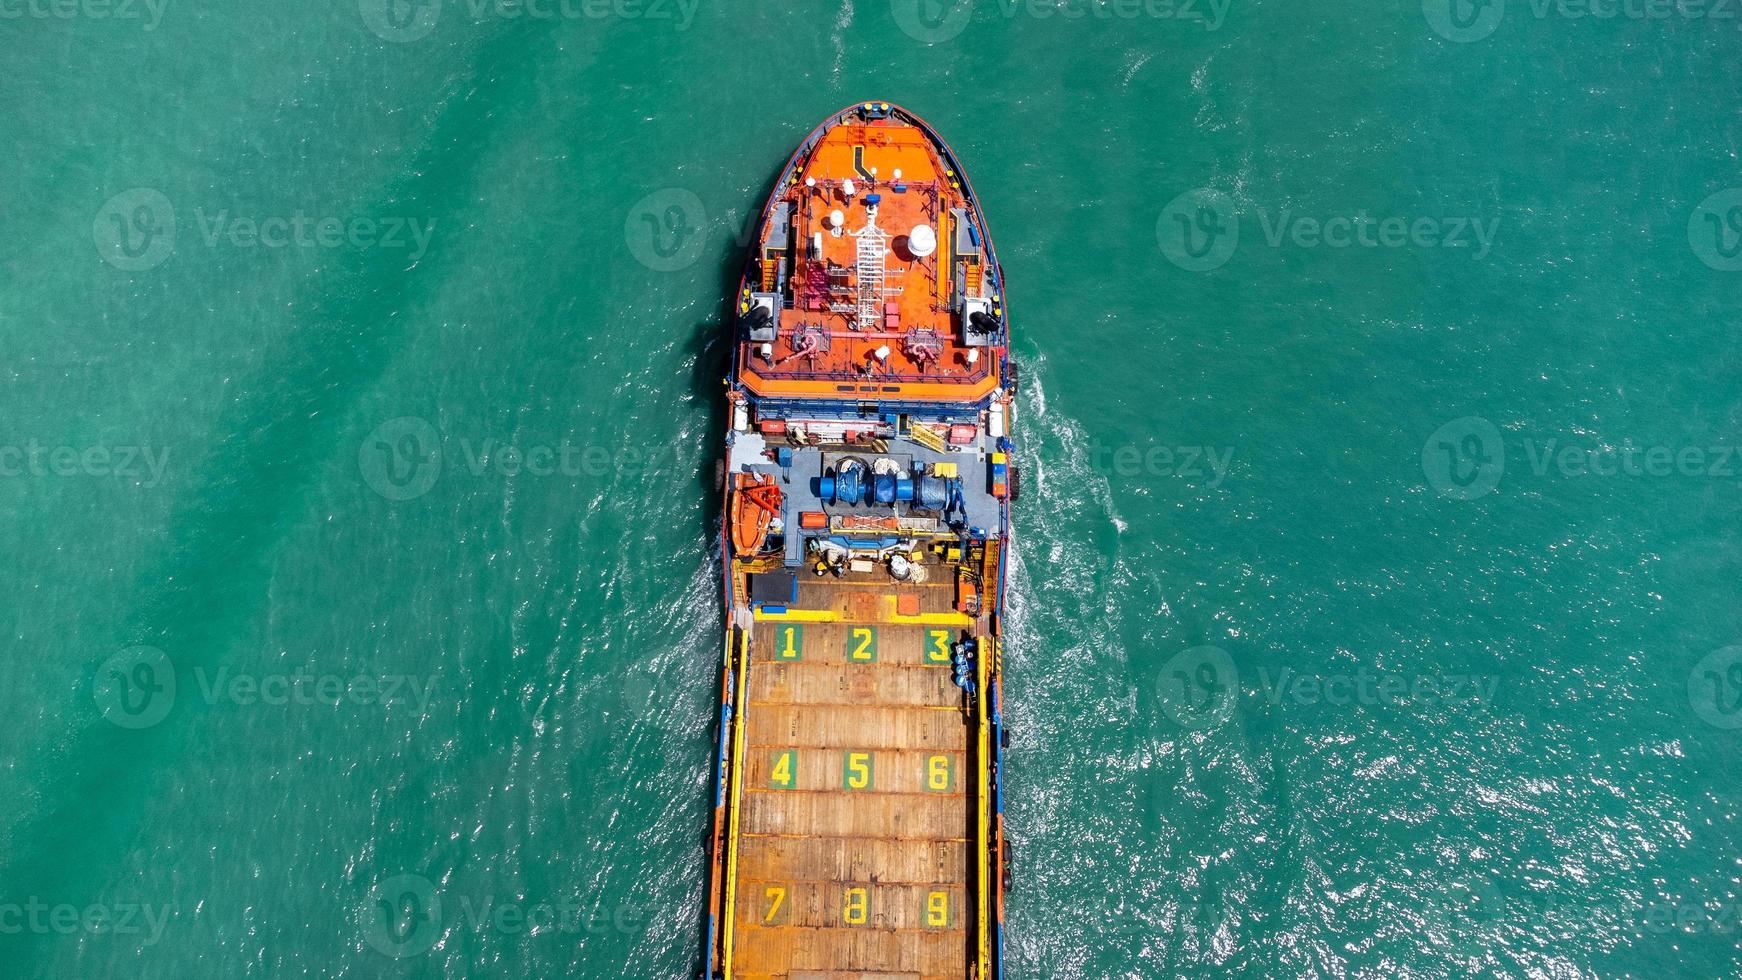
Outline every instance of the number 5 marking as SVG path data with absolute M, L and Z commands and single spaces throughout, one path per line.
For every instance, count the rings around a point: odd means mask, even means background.
M 871 788 L 873 780 L 872 757 L 869 753 L 859 752 L 847 752 L 844 757 L 843 778 L 845 787 L 850 790 L 862 790 Z

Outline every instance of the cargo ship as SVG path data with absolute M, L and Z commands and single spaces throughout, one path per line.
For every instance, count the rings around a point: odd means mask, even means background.
M 868 101 L 834 114 L 805 138 L 780 174 L 759 219 L 734 305 L 726 448 L 720 467 L 725 627 L 704 976 L 710 980 L 991 980 L 1002 977 L 1003 911 L 1009 873 L 1001 788 L 1004 749 L 1001 631 L 1012 505 L 1021 491 L 1012 438 L 1016 368 L 1009 360 L 1003 277 L 980 206 L 954 153 L 929 125 L 897 105 Z

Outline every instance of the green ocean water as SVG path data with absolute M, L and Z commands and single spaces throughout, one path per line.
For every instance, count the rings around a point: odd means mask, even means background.
M 1488 3 L 1119 2 L 559 3 L 1 3 L 0 221 L 0 638 L 0 977 L 692 977 L 699 971 L 719 636 L 711 466 L 721 434 L 722 321 L 752 216 L 797 140 L 839 106 L 872 97 L 901 103 L 939 127 L 968 167 L 1001 251 L 1019 366 L 1023 484 L 1005 685 L 1013 742 L 1004 783 L 1016 871 L 1005 922 L 1011 978 L 1727 978 L 1742 975 L 1742 665 L 1741 540 L 1742 12 L 1728 5 Z

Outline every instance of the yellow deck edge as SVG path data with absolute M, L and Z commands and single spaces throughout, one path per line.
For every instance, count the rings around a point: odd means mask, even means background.
M 988 659 L 989 645 L 985 636 L 977 638 L 977 740 L 979 751 L 977 770 L 978 789 L 977 798 L 977 823 L 978 939 L 978 977 L 990 977 L 990 950 L 992 931 L 989 919 L 989 872 L 990 852 L 988 803 L 990 795 L 990 729 L 987 709 L 990 672 Z
M 727 804 L 728 812 L 727 856 L 725 873 L 724 934 L 724 980 L 732 980 L 734 968 L 733 947 L 734 943 L 738 829 L 742 783 L 744 744 L 744 718 L 747 708 L 748 634 L 737 644 L 733 643 L 734 632 L 729 630 L 727 640 L 727 661 L 733 663 L 733 649 L 736 645 L 736 705 L 733 713 L 732 754 Z

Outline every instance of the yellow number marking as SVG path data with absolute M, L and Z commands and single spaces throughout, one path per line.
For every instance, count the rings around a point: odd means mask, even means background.
M 802 634 L 799 626 L 789 624 L 781 626 L 777 633 L 776 648 L 776 659 L 786 661 L 794 661 L 799 660 L 802 646 Z
M 936 928 L 948 927 L 949 921 L 949 894 L 941 890 L 928 893 L 926 915 L 926 922 L 928 926 Z
M 874 628 L 861 626 L 852 628 L 850 632 L 848 657 L 851 661 L 863 663 L 876 661 L 876 632 Z
M 928 629 L 927 634 L 927 644 L 924 658 L 926 663 L 946 665 L 951 662 L 951 634 L 949 630 L 937 629 Z
M 770 886 L 765 889 L 765 896 L 769 901 L 769 906 L 763 920 L 764 925 L 773 922 L 781 909 L 786 893 L 784 888 L 776 886 Z
M 846 754 L 843 776 L 846 789 L 861 790 L 871 788 L 872 781 L 871 754 L 862 752 L 850 752 Z
M 794 786 L 796 779 L 796 751 L 786 751 L 777 755 L 770 774 L 770 782 L 773 787 L 781 789 L 789 789 Z
M 951 788 L 952 779 L 951 762 L 948 756 L 942 755 L 933 755 L 928 759 L 927 774 L 927 786 L 929 790 L 942 792 L 947 791 Z
M 845 904 L 843 912 L 843 919 L 845 923 L 852 925 L 861 925 L 867 921 L 868 903 L 868 895 L 866 889 L 860 888 L 849 888 L 845 894 Z

